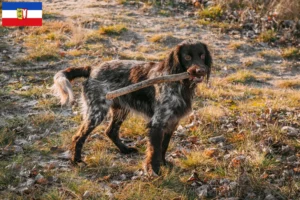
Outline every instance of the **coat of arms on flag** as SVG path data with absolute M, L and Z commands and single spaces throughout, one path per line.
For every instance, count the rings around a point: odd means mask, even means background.
M 2 2 L 2 26 L 42 26 L 42 2 Z

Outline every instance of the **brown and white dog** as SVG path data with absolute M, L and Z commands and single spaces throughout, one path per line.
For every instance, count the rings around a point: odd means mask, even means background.
M 72 139 L 72 161 L 75 163 L 82 162 L 81 151 L 84 143 L 89 134 L 101 123 L 109 111 L 111 112 L 111 121 L 109 126 L 106 131 L 106 134 L 119 149 L 124 154 L 138 151 L 135 148 L 129 147 L 122 143 L 119 137 L 119 129 L 131 110 L 140 113 L 148 119 L 148 132 L 149 140 L 145 165 L 145 169 L 147 173 L 155 174 L 159 173 L 161 164 L 166 164 L 165 156 L 172 134 L 181 118 L 188 114 L 191 110 L 193 96 L 196 83 L 202 82 L 205 77 L 209 78 L 212 64 L 212 60 L 211 55 L 206 45 L 200 42 L 190 40 L 177 45 L 169 54 L 166 59 L 159 63 L 138 61 L 122 60 L 118 60 L 103 62 L 100 66 L 96 67 L 68 68 L 57 73 L 54 77 L 53 91 L 59 95 L 62 104 L 69 104 L 74 100 L 74 96 L 71 87 L 70 81 L 78 77 L 86 77 L 87 79 L 83 84 L 82 98 L 83 116 L 83 120 L 79 129 Z M 164 75 L 181 73 L 187 71 L 190 73 L 190 79 L 185 80 L 154 85 L 116 98 L 108 101 L 105 97 L 107 92 L 121 88 L 148 79 Z

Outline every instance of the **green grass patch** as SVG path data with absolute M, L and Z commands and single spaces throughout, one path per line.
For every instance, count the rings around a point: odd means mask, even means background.
M 116 25 L 106 26 L 101 27 L 99 31 L 100 31 L 100 34 L 115 35 L 119 35 L 128 30 L 124 24 L 120 24 Z
M 171 14 L 172 13 L 168 10 L 161 10 L 157 13 L 162 16 L 169 17 Z
M 276 39 L 276 32 L 272 30 L 267 30 L 267 31 L 260 33 L 260 34 L 257 39 L 259 40 L 257 41 L 266 42 L 274 42 Z
M 214 20 L 222 16 L 223 12 L 223 10 L 221 6 L 219 5 L 215 5 L 217 6 L 211 6 L 213 7 L 206 8 L 200 11 L 199 12 L 199 16 L 203 19 L 208 18 Z
M 282 56 L 283 58 L 296 59 L 300 59 L 300 49 L 295 47 L 288 47 L 290 48 L 286 48 L 282 50 Z

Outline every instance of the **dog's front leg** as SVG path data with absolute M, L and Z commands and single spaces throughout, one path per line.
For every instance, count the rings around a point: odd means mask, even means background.
M 147 150 L 147 155 L 145 163 L 145 170 L 147 174 L 151 176 L 153 175 L 155 176 L 159 174 L 160 166 L 162 162 L 162 151 L 163 131 L 163 126 L 160 124 L 156 124 L 150 123 L 149 132 L 149 140 Z

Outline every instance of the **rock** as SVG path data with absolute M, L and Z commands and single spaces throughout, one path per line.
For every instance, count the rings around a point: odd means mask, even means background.
M 36 105 L 37 103 L 38 105 L 38 101 L 36 100 L 31 100 L 33 101 L 25 102 L 22 104 L 22 107 L 31 107 Z
M 270 194 L 266 196 L 264 200 L 276 200 L 276 198 L 271 194 Z
M 299 135 L 299 132 L 297 131 L 298 130 L 290 126 L 284 126 L 283 128 L 282 126 L 281 132 L 286 134 L 286 135 L 291 137 L 295 137 Z
M 295 22 L 291 20 L 285 20 L 281 22 L 282 29 L 283 28 L 293 28 L 295 24 Z
M 287 156 L 287 161 L 290 162 L 298 161 L 297 160 L 297 156 L 293 155 L 288 157 Z
M 133 176 L 132 175 L 131 180 L 138 180 L 142 177 L 138 176 Z
M 145 173 L 144 172 L 143 170 L 138 170 L 134 172 L 134 175 L 137 176 L 141 176 Z
M 40 139 L 41 137 L 35 134 L 34 135 L 30 135 L 28 138 L 29 141 L 34 141 Z
M 72 154 L 70 150 L 69 150 L 67 151 L 66 151 L 58 156 L 58 158 L 62 159 L 66 159 L 67 160 L 71 159 L 72 155 Z
M 199 187 L 196 189 L 196 192 L 199 198 L 202 199 L 208 197 L 208 191 L 209 185 L 203 185 Z
M 17 139 L 13 142 L 17 145 L 19 145 L 23 146 L 29 144 L 29 142 L 27 140 L 23 139 Z
M 205 4 L 205 7 L 209 7 L 214 5 L 215 4 L 214 1 L 209 1 L 205 2 L 204 6 Z
M 17 154 L 22 153 L 24 152 L 22 148 L 22 147 L 15 145 L 11 146 L 9 146 L 5 147 L 2 151 L 2 154 L 5 155 Z
M 84 198 L 84 199 L 89 197 L 90 195 L 90 193 L 87 189 L 87 191 L 85 191 L 82 197 Z
M 127 178 L 125 174 L 121 174 L 120 177 L 121 182 L 122 181 L 126 180 L 126 178 Z
M 20 91 L 27 91 L 32 87 L 30 86 L 22 86 L 24 87 L 20 88 Z
M 220 136 L 213 137 L 208 139 L 208 141 L 212 143 L 216 143 L 225 142 L 226 138 L 222 135 Z
M 225 178 L 224 179 L 220 179 L 220 184 L 222 185 L 231 183 L 230 182 L 230 180 Z
M 231 190 L 233 190 L 237 188 L 238 184 L 239 183 L 232 181 L 234 182 L 230 182 L 229 186 Z
M 38 180 L 44 178 L 40 173 L 36 175 L 35 180 Z
M 281 154 L 287 154 L 291 152 L 292 152 L 291 146 L 290 148 L 289 145 L 283 145 L 281 148 Z
M 221 149 L 226 151 L 231 150 L 234 148 L 233 145 L 230 144 L 226 145 L 222 142 L 217 145 L 221 148 Z
M 28 187 L 29 187 L 33 185 L 35 181 L 34 179 L 30 178 L 28 180 L 27 178 L 26 185 Z
M 17 189 L 17 192 L 21 194 L 21 195 L 25 193 L 29 193 L 29 188 L 27 187 L 21 187 Z

